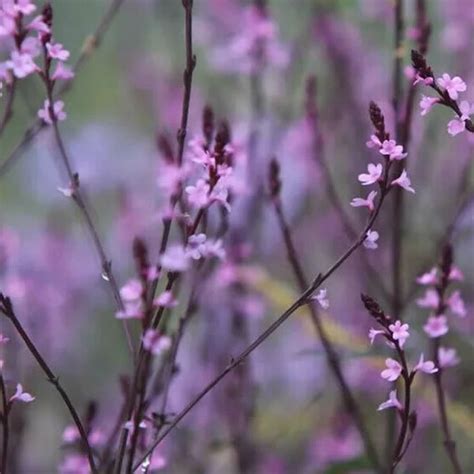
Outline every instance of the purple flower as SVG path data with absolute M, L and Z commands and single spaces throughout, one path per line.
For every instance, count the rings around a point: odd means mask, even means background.
M 368 174 L 363 173 L 358 175 L 358 179 L 363 186 L 374 184 L 379 180 L 382 175 L 383 171 L 383 167 L 380 163 L 376 165 L 369 162 L 368 167 Z
M 400 176 L 396 179 L 391 182 L 391 185 L 397 185 L 410 192 L 415 193 L 415 191 L 411 185 L 411 181 L 408 176 L 406 170 L 403 170 Z
M 393 339 L 398 341 L 400 347 L 403 347 L 410 334 L 408 333 L 409 326 L 408 324 L 404 324 L 400 321 L 397 321 L 393 324 L 389 325 L 389 329 L 392 333 L 392 337 Z
M 402 406 L 398 399 L 397 398 L 396 390 L 394 390 L 390 392 L 388 400 L 379 405 L 378 410 L 379 411 L 389 408 L 394 407 L 398 409 L 398 410 L 402 410 Z
M 385 363 L 387 368 L 381 372 L 381 377 L 388 381 L 392 382 L 398 379 L 398 378 L 401 374 L 402 370 L 402 366 L 399 363 L 399 362 L 391 358 L 386 358 Z
M 447 318 L 443 314 L 438 316 L 430 316 L 427 321 L 423 328 L 426 334 L 431 338 L 437 338 L 442 336 L 446 334 L 449 330 L 447 323 Z
M 465 82 L 458 76 L 451 78 L 449 74 L 445 73 L 441 77 L 437 79 L 438 85 L 447 91 L 449 96 L 453 100 L 458 100 L 458 93 L 466 91 L 467 87 Z
M 424 355 L 423 352 L 420 356 L 418 364 L 414 367 L 414 371 L 420 371 L 428 374 L 432 374 L 436 372 L 438 372 L 439 369 L 435 367 L 435 365 L 433 361 L 425 361 L 424 359 Z

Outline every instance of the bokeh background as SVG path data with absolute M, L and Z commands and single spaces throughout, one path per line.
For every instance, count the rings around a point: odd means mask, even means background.
M 374 99 L 382 108 L 392 131 L 393 2 L 388 0 L 269 0 L 268 10 L 278 29 L 274 59 L 259 71 L 259 85 L 228 48 L 231 40 L 246 30 L 245 2 L 235 0 L 194 0 L 194 40 L 197 63 L 193 84 L 188 138 L 200 132 L 202 107 L 210 103 L 218 117 L 229 120 L 235 142 L 245 154 L 254 141 L 247 165 L 259 186 L 263 184 L 269 158 L 275 155 L 282 166 L 282 198 L 307 274 L 314 275 L 328 267 L 350 242 L 328 197 L 321 167 L 312 150 L 304 118 L 305 85 L 308 75 L 316 75 L 320 131 L 324 141 L 324 157 L 343 205 L 355 228 L 363 226 L 364 213 L 349 206 L 350 199 L 362 193 L 356 175 L 366 169 L 370 153 L 364 145 L 371 132 L 366 106 Z M 181 110 L 184 59 L 183 12 L 180 1 L 126 0 L 97 51 L 87 60 L 64 99 L 68 118 L 60 126 L 121 285 L 135 274 L 130 244 L 136 235 L 143 237 L 156 258 L 161 229 L 159 212 L 164 200 L 156 183 L 163 161 L 155 142 L 158 133 L 176 136 Z M 97 256 L 75 207 L 56 189 L 67 184 L 50 132 L 45 130 L 0 179 L 0 289 L 11 296 L 22 321 L 82 411 L 89 400 L 97 400 L 99 427 L 108 434 L 121 401 L 118 377 L 130 371 L 129 357 L 107 284 L 101 278 Z M 232 379 L 215 390 L 164 443 L 160 451 L 168 461 L 163 473 L 239 473 L 231 429 L 244 405 L 251 411 L 244 432 L 257 455 L 252 473 L 331 473 L 363 471 L 364 458 L 360 441 L 347 416 L 311 325 L 301 310 L 247 361 L 243 394 L 232 388 Z M 407 167 L 417 194 L 406 196 L 403 235 L 403 287 L 408 299 L 403 316 L 413 329 L 407 350 L 414 360 L 422 349 L 428 354 L 429 342 L 422 330 L 427 314 L 414 303 L 423 292 L 415 286 L 415 277 L 438 261 L 439 240 L 451 222 L 456 259 L 466 278 L 460 285 L 469 313 L 465 319 L 453 318 L 445 344 L 457 348 L 462 363 L 446 372 L 450 419 L 465 472 L 474 470 L 474 384 L 472 324 L 474 267 L 473 206 L 467 197 L 472 192 L 474 141 L 465 133 L 451 138 L 445 130 L 451 112 L 437 108 L 422 118 L 416 101 Z M 212 284 L 181 345 L 178 373 L 170 394 L 169 412 L 178 412 L 249 340 L 261 332 L 297 295 L 271 205 L 260 188 L 257 216 L 245 236 L 249 251 L 243 272 L 247 287 L 245 298 L 237 302 L 246 316 L 244 337 L 233 335 L 230 308 Z M 357 254 L 326 283 L 331 306 L 323 316 L 378 446 L 382 448 L 387 416 L 375 409 L 387 397 L 388 385 L 378 376 L 387 352 L 381 345 L 370 347 L 366 335 L 371 323 L 360 302 L 359 293 L 370 293 L 390 310 L 390 304 L 367 274 Z M 12 389 L 17 381 L 38 398 L 34 403 L 13 408 L 18 473 L 54 473 L 63 456 L 61 434 L 70 421 L 63 405 L 5 319 L 0 320 L 1 332 L 11 337 L 1 354 Z M 469 87 L 464 97 L 473 100 L 474 76 L 474 3 L 470 0 L 427 0 L 432 31 L 428 57 L 435 72 L 461 76 Z M 438 424 L 433 383 L 427 375 L 416 383 L 415 405 L 419 416 L 417 432 L 401 473 L 449 473 Z M 74 60 L 110 2 L 103 0 L 54 0 L 54 36 L 69 49 Z M 21 137 L 45 98 L 37 77 L 22 81 L 12 121 L 0 142 L 0 160 L 4 160 Z M 368 255 L 385 287 L 390 289 L 392 206 L 389 202 L 378 221 L 379 248 Z M 416 1 L 405 0 L 406 33 L 414 26 Z M 401 51 L 404 67 L 409 65 L 409 51 L 416 43 L 408 36 Z M 244 205 L 232 213 L 231 220 L 247 219 Z M 405 93 L 410 82 L 404 75 Z M 459 214 L 459 203 L 467 203 Z

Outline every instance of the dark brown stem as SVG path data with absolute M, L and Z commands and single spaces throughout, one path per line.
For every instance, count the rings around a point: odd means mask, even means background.
M 308 305 L 310 312 L 311 319 L 323 346 L 329 366 L 333 373 L 339 386 L 347 411 L 351 415 L 364 443 L 367 455 L 375 469 L 380 472 L 381 468 L 377 453 L 357 403 L 343 372 L 338 354 L 329 339 L 324 328 L 315 303 Z M 283 235 L 287 251 L 288 259 L 295 275 L 300 291 L 304 291 L 308 286 L 308 281 L 305 275 L 296 249 L 293 243 L 291 232 L 286 220 L 282 207 L 280 199 L 276 197 L 272 199 L 280 228 Z
M 367 232 L 372 226 L 377 218 L 383 203 L 390 189 L 386 187 L 390 166 L 390 162 L 386 167 L 384 178 L 384 183 L 381 187 L 382 191 L 381 196 L 374 211 L 370 216 L 363 230 L 358 237 L 353 243 L 324 274 L 319 274 L 312 283 L 284 313 L 272 324 L 253 342 L 219 374 L 179 413 L 168 427 L 146 452 L 134 467 L 134 471 L 138 469 L 143 461 L 180 422 L 210 391 L 224 379 L 227 374 L 240 364 L 284 323 L 296 310 L 308 303 L 309 299 L 317 288 L 333 274 L 362 244 L 366 237 Z
M 91 470 L 94 474 L 98 472 L 96 467 L 92 450 L 89 444 L 87 434 L 76 410 L 67 393 L 59 382 L 59 378 L 54 374 L 26 332 L 16 316 L 11 302 L 9 298 L 0 294 L 0 310 L 11 322 L 40 367 L 46 375 L 50 383 L 55 387 L 68 409 L 71 415 L 81 437 L 83 447 L 86 452 Z
M 0 469 L 0 474 L 7 474 L 7 462 L 9 438 L 9 406 L 6 392 L 6 388 L 2 372 L 2 368 L 0 368 L 0 388 L 2 392 L 2 416 L 1 418 L 3 430 L 2 453 Z
M 100 21 L 98 26 L 93 34 L 89 36 L 85 39 L 85 44 L 78 59 L 73 68 L 74 73 L 77 74 L 91 54 L 93 50 L 97 48 L 102 43 L 104 36 L 108 29 L 112 21 L 118 12 L 125 0 L 111 0 L 110 6 L 106 11 Z M 34 139 L 46 126 L 42 120 L 36 119 L 26 130 L 20 142 L 15 147 L 4 161 L 0 165 L 0 178 L 5 175 L 13 163 L 21 156 L 23 151 L 31 144 Z M 74 82 L 74 78 L 63 85 L 56 97 L 70 90 Z
M 13 115 L 13 106 L 15 97 L 16 87 L 17 82 L 15 77 L 11 84 L 7 86 L 8 93 L 2 117 L 0 119 L 0 137 L 1 137 L 8 123 Z

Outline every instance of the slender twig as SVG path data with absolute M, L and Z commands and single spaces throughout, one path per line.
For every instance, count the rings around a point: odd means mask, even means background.
M 440 365 L 439 356 L 439 350 L 441 341 L 441 337 L 433 339 L 432 348 L 434 361 L 438 370 L 434 375 L 434 381 L 441 427 L 444 439 L 444 446 L 449 459 L 452 465 L 454 474 L 462 474 L 462 469 L 456 451 L 456 444 L 452 436 L 447 413 L 445 393 L 442 380 L 443 369 Z M 440 273 L 439 283 L 435 286 L 438 297 L 438 306 L 434 315 L 439 316 L 445 312 L 448 306 L 446 299 L 446 292 L 450 283 L 449 278 L 453 262 L 453 251 L 450 244 L 446 244 L 443 249 L 441 260 L 439 267 Z
M 8 92 L 6 101 L 4 106 L 4 110 L 1 118 L 0 119 L 0 137 L 1 137 L 8 123 L 13 115 L 13 107 L 15 96 L 17 81 L 15 77 L 11 84 L 7 85 L 7 90 Z
M 14 311 L 10 298 L 0 294 L 0 310 L 11 322 L 42 370 L 46 375 L 50 383 L 55 387 L 68 409 L 71 415 L 81 437 L 83 447 L 86 452 L 91 470 L 94 474 L 98 472 L 95 465 L 93 452 L 89 443 L 87 435 L 79 416 L 74 406 L 67 393 L 60 383 L 58 378 L 52 371 L 19 321 Z
M 178 148 L 177 162 L 179 166 L 182 164 L 189 113 L 192 85 L 193 72 L 196 65 L 196 57 L 193 52 L 192 29 L 192 16 L 193 0 L 182 0 L 182 4 L 185 12 L 185 44 L 186 64 L 183 76 L 184 87 L 180 127 L 177 134 Z M 139 351 L 138 360 L 136 365 L 129 399 L 129 403 L 126 412 L 129 417 L 133 414 L 136 400 L 138 385 L 140 378 L 141 370 L 145 371 L 142 380 L 141 397 L 144 397 L 146 389 L 146 375 L 149 370 L 145 370 L 149 364 L 149 355 L 144 351 L 141 343 Z M 118 452 L 115 462 L 114 473 L 119 474 L 121 470 L 128 437 L 128 430 L 123 429 L 120 438 Z M 171 217 L 165 219 L 160 246 L 160 255 L 166 251 L 171 231 L 171 227 L 173 219 L 171 212 Z M 159 276 L 152 281 L 149 299 L 150 304 L 158 287 Z M 157 313 L 151 323 L 152 327 L 156 328 L 163 312 L 163 308 L 159 308 Z M 171 209 L 173 209 L 180 198 L 179 196 L 172 196 L 170 200 Z M 134 426 L 138 427 L 140 420 L 140 415 L 139 410 L 135 413 Z M 197 228 L 200 219 L 196 219 L 193 229 Z M 174 278 L 167 281 L 170 283 L 169 290 L 171 290 Z M 133 450 L 129 459 L 133 464 Z M 158 275 L 160 275 L 161 268 L 158 264 Z
M 162 434 L 145 453 L 133 469 L 136 470 L 147 457 L 161 442 L 200 401 L 217 385 L 224 379 L 226 375 L 240 364 L 269 337 L 296 311 L 301 307 L 307 304 L 314 291 L 336 271 L 363 243 L 366 237 L 367 231 L 372 227 L 378 216 L 383 203 L 391 188 L 387 186 L 391 162 L 389 162 L 385 168 L 384 181 L 381 185 L 381 196 L 374 211 L 370 216 L 364 228 L 356 240 L 350 246 L 324 274 L 318 274 L 311 284 L 284 313 L 259 336 L 224 369 L 177 415 L 173 421 Z
M 1 417 L 3 438 L 2 445 L 2 453 L 0 469 L 0 473 L 5 474 L 7 473 L 7 458 L 8 454 L 9 434 L 9 406 L 7 398 L 5 382 L 3 376 L 2 369 L 0 366 L 0 388 L 2 392 L 2 412 Z
M 364 443 L 367 455 L 376 470 L 380 471 L 381 467 L 379 462 L 377 453 L 357 403 L 343 372 L 338 354 L 328 337 L 324 328 L 317 309 L 315 303 L 309 305 L 311 319 L 326 354 L 328 364 L 335 377 L 340 389 L 347 411 L 351 415 Z M 276 213 L 279 226 L 284 238 L 288 259 L 292 268 L 300 290 L 303 291 L 309 284 L 293 241 L 290 228 L 286 220 L 279 195 L 274 195 L 271 200 Z M 271 179 L 273 180 L 277 177 L 273 175 Z
M 108 30 L 112 21 L 118 12 L 125 0 L 111 0 L 111 3 L 101 19 L 94 33 L 85 38 L 84 45 L 80 54 L 72 69 L 76 75 L 95 49 L 97 49 L 102 42 L 105 34 Z M 21 156 L 23 151 L 31 144 L 34 139 L 46 126 L 42 120 L 36 119 L 26 130 L 21 140 L 10 153 L 8 157 L 0 164 L 0 178 L 6 174 L 12 164 Z M 69 91 L 74 83 L 73 78 L 61 87 L 55 97 Z

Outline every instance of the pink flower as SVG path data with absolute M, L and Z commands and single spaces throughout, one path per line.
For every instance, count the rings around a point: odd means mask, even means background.
M 406 157 L 408 154 L 403 152 L 403 145 L 397 145 L 395 140 L 384 140 L 381 148 L 379 151 L 381 154 L 389 156 L 389 160 L 400 160 Z
M 378 330 L 371 328 L 369 331 L 369 335 L 370 343 L 373 344 L 375 339 L 377 335 L 380 335 L 385 333 L 386 332 L 382 330 Z
M 24 15 L 28 15 L 32 13 L 36 10 L 36 5 L 32 4 L 31 0 L 16 0 L 15 7 L 14 7 L 16 11 L 23 14 Z
M 327 289 L 323 288 L 325 289 L 320 289 L 317 295 L 311 297 L 311 300 L 314 300 L 318 302 L 323 309 L 325 309 L 329 308 L 329 301 L 327 297 Z
M 0 344 L 4 344 L 8 342 L 9 340 L 9 338 L 5 336 L 1 333 L 0 334 Z
M 11 54 L 11 59 L 6 63 L 8 68 L 12 70 L 14 75 L 18 78 L 24 78 L 38 69 L 32 58 L 30 54 L 24 53 L 20 53 L 17 51 L 13 51 Z
M 53 81 L 54 80 L 69 80 L 73 78 L 74 77 L 74 73 L 69 67 L 65 66 L 62 62 L 58 62 L 55 70 L 52 76 Z
M 62 44 L 58 43 L 53 43 L 55 44 L 48 42 L 50 43 L 46 43 L 46 47 L 48 54 L 49 58 L 56 59 L 60 61 L 67 61 L 70 55 L 69 51 L 65 50 Z
M 424 354 L 422 353 L 419 360 L 418 364 L 415 366 L 414 371 L 420 371 L 428 374 L 432 374 L 436 372 L 438 372 L 439 369 L 435 367 L 435 365 L 433 361 L 424 361 Z
M 206 254 L 206 244 L 207 236 L 203 233 L 191 235 L 188 239 L 186 250 L 189 256 L 194 259 L 197 260 L 205 256 Z
M 438 352 L 439 367 L 443 368 L 452 367 L 459 364 L 460 360 L 457 355 L 456 349 L 452 348 L 445 348 L 440 345 Z
M 171 345 L 171 339 L 168 337 L 161 334 L 157 331 L 152 329 L 148 329 L 145 333 L 142 339 L 144 349 L 150 351 L 153 355 L 158 356 L 164 352 L 170 349 Z
M 130 279 L 120 290 L 120 295 L 123 301 L 128 302 L 135 301 L 140 299 L 143 291 L 143 287 L 141 282 L 137 279 Z
M 419 104 L 421 109 L 421 115 L 424 116 L 427 114 L 433 105 L 439 102 L 439 99 L 423 95 L 421 100 Z
M 390 358 L 386 358 L 385 362 L 387 369 L 383 370 L 381 373 L 381 377 L 387 380 L 388 381 L 392 382 L 398 379 L 398 378 L 401 374 L 402 370 L 402 366 L 395 360 Z
M 467 315 L 467 311 L 459 290 L 456 290 L 451 294 L 447 300 L 447 303 L 449 307 L 453 313 L 460 317 L 464 317 Z
M 464 276 L 462 272 L 459 267 L 455 266 L 452 266 L 449 276 L 449 280 L 456 281 L 462 281 L 464 280 Z
M 394 407 L 398 409 L 398 410 L 402 410 L 402 406 L 398 399 L 397 400 L 396 390 L 394 390 L 390 392 L 388 400 L 379 405 L 378 410 L 379 411 L 389 408 Z
M 379 233 L 376 231 L 368 230 L 366 236 L 365 240 L 363 242 L 364 247 L 368 249 L 377 249 L 379 245 L 375 242 L 379 239 Z
M 21 45 L 21 53 L 30 55 L 32 58 L 38 56 L 40 52 L 40 43 L 37 37 L 30 36 L 26 38 L 25 39 Z
M 189 150 L 186 156 L 186 158 L 195 163 L 202 165 L 206 167 L 215 166 L 215 159 L 211 156 L 210 152 L 204 149 L 204 140 L 200 137 L 196 137 L 198 138 L 194 138 L 188 142 Z
M 442 336 L 446 334 L 449 330 L 447 323 L 447 318 L 443 314 L 438 316 L 429 316 L 427 323 L 423 327 L 426 334 L 431 338 L 437 338 Z
M 375 134 L 371 135 L 369 141 L 366 142 L 366 146 L 369 148 L 379 147 L 379 149 L 382 145 L 381 141 L 379 139 Z
M 43 108 L 38 111 L 38 117 L 42 119 L 46 123 L 50 125 L 54 122 L 50 114 L 49 100 L 47 98 L 44 103 Z M 66 113 L 63 111 L 64 107 L 64 102 L 60 100 L 54 102 L 54 106 L 53 106 L 55 118 L 59 121 L 64 121 L 67 117 Z
M 389 328 L 392 333 L 392 335 L 393 339 L 398 341 L 400 347 L 403 347 L 405 343 L 409 336 L 409 331 L 408 333 L 409 326 L 408 324 L 404 324 L 403 325 L 401 321 L 397 321 L 393 324 L 389 325 Z
M 177 244 L 169 246 L 167 250 L 161 255 L 160 260 L 161 266 L 167 270 L 173 272 L 182 272 L 188 269 L 189 265 L 189 258 L 188 254 L 182 245 Z
M 358 179 L 364 186 L 373 184 L 377 182 L 381 177 L 383 172 L 383 167 L 381 163 L 376 165 L 371 163 L 368 166 L 368 174 L 362 173 L 364 174 L 359 174 Z
M 417 277 L 416 281 L 421 285 L 435 285 L 437 282 L 437 268 L 433 267 L 429 272 L 425 273 L 418 277 Z
M 465 121 L 461 119 L 457 117 L 448 122 L 447 128 L 448 132 L 451 136 L 455 136 L 461 133 L 465 130 Z
M 457 100 L 458 96 L 458 92 L 462 92 L 466 91 L 467 87 L 464 81 L 458 76 L 451 78 L 449 74 L 445 73 L 441 77 L 437 79 L 438 85 L 447 91 L 449 96 L 453 100 Z
M 35 400 L 35 397 L 34 397 L 29 393 L 23 391 L 23 387 L 19 382 L 16 387 L 16 391 L 14 395 L 10 397 L 9 401 L 12 402 L 16 400 L 26 403 L 29 403 Z
M 188 200 L 191 205 L 197 208 L 203 208 L 207 206 L 210 202 L 209 191 L 210 193 L 210 185 L 203 179 L 199 179 L 195 186 L 186 186 L 185 191 L 188 195 Z
M 463 120 L 469 120 L 471 115 L 474 114 L 474 103 L 470 105 L 468 101 L 461 101 L 459 106 L 460 112 L 461 110 L 461 115 L 460 119 Z
M 61 463 L 59 467 L 59 474 L 90 474 L 90 467 L 89 462 L 87 456 L 80 454 L 72 453 L 68 453 L 64 459 Z
M 439 296 L 436 290 L 430 288 L 426 290 L 424 295 L 423 297 L 416 300 L 416 302 L 420 307 L 425 308 L 431 308 L 435 309 L 438 307 L 439 303 Z
M 164 291 L 164 292 L 160 294 L 157 298 L 155 298 L 153 302 L 155 306 L 159 306 L 163 307 L 168 308 L 174 307 L 178 305 L 178 302 L 174 297 L 171 291 Z
M 68 425 L 64 430 L 62 436 L 62 441 L 65 443 L 69 444 L 74 443 L 80 439 L 80 434 L 76 426 L 74 425 Z
M 12 35 L 15 31 L 15 18 L 10 15 L 0 10 L 0 37 Z
M 414 80 L 413 85 L 417 85 L 419 83 L 423 83 L 423 84 L 428 86 L 433 84 L 434 83 L 434 79 L 431 77 L 426 77 L 424 78 L 422 77 L 417 73 Z
M 352 199 L 350 205 L 354 207 L 364 207 L 362 206 L 368 207 L 369 211 L 373 211 L 375 207 L 374 204 L 374 200 L 377 195 L 377 191 L 371 191 L 367 197 L 366 199 L 361 198 L 357 197 Z
M 415 191 L 411 186 L 411 181 L 408 176 L 406 170 L 403 170 L 400 176 L 396 179 L 392 181 L 391 185 L 398 185 L 404 189 L 410 192 L 415 193 Z
M 224 260 L 226 256 L 226 252 L 223 246 L 223 242 L 221 238 L 216 240 L 208 241 L 206 243 L 206 248 L 205 252 L 207 257 L 211 256 L 219 258 L 220 260 Z
M 43 19 L 43 15 L 39 15 L 33 19 L 27 26 L 27 29 L 32 30 L 34 30 L 40 33 L 49 33 L 50 31 L 49 27 L 46 24 Z

